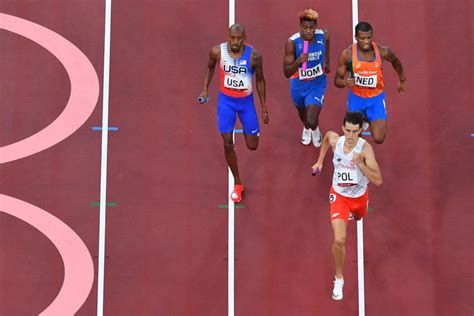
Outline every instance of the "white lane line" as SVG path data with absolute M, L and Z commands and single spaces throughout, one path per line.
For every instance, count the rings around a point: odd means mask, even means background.
M 359 316 L 365 316 L 365 297 L 364 274 L 364 257 L 363 234 L 363 218 L 357 222 L 357 246 L 358 268 L 358 298 Z M 358 0 L 352 0 L 352 32 L 354 32 L 355 27 L 358 22 Z M 355 37 L 353 37 L 353 41 L 355 42 Z M 355 32 L 353 35 L 355 36 Z
M 357 247 L 358 269 L 358 298 L 359 316 L 365 316 L 365 298 L 364 275 L 364 257 L 363 234 L 363 218 L 357 222 Z M 352 0 L 352 32 L 354 32 L 355 27 L 358 22 L 358 0 Z M 355 37 L 353 37 L 353 41 L 355 42 Z
M 357 222 L 357 245 L 358 267 L 358 292 L 359 312 L 359 316 L 365 316 L 365 299 L 364 276 L 364 256 L 363 233 L 363 218 Z
M 235 312 L 234 303 L 234 240 L 234 215 L 234 203 L 231 199 L 230 196 L 234 188 L 234 179 L 230 168 L 228 168 L 228 316 L 234 316 L 234 310 Z M 235 23 L 235 0 L 229 0 L 229 27 Z M 233 141 L 235 144 L 235 134 L 233 131 Z
M 105 0 L 105 22 L 104 45 L 104 62 L 103 85 L 103 99 L 102 130 L 101 153 L 101 166 L 100 189 L 100 204 L 99 227 L 98 273 L 97 280 L 98 285 L 97 304 L 97 316 L 103 316 L 104 289 L 105 251 L 106 205 L 107 154 L 108 140 L 108 125 L 109 91 L 110 57 L 111 14 L 111 10 L 112 0 Z
M 229 0 L 229 27 L 234 24 L 235 24 L 235 0 Z
M 231 171 L 229 167 L 228 174 L 228 316 L 234 316 L 234 262 L 235 264 L 234 257 L 234 215 L 234 203 L 230 197 L 230 195 L 234 188 L 234 179 Z

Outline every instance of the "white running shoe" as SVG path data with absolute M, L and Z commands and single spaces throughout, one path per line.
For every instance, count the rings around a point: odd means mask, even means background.
M 302 136 L 301 140 L 302 144 L 307 145 L 309 145 L 311 142 L 311 130 L 309 129 L 303 128 Z
M 312 131 L 311 130 L 312 137 L 312 141 L 314 146 L 318 148 L 319 147 L 321 146 L 322 142 L 322 137 L 321 133 L 319 129 L 319 127 L 317 127 L 316 130 Z
M 342 300 L 343 298 L 343 291 L 344 279 L 339 279 L 335 277 L 334 284 L 334 286 L 332 294 L 332 298 L 335 300 Z

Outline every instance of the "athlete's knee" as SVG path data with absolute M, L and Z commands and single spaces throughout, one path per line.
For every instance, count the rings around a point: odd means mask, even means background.
M 252 136 L 248 136 L 248 138 L 246 138 L 246 145 L 249 150 L 256 150 L 258 147 L 259 142 L 259 138 L 257 137 Z
M 247 143 L 247 148 L 251 150 L 256 150 L 258 147 L 258 142 L 249 142 L 251 143 Z
M 334 246 L 339 249 L 339 248 L 343 248 L 345 244 L 346 238 L 345 236 L 339 236 L 334 239 Z
M 374 142 L 378 144 L 382 144 L 383 143 L 385 139 L 385 135 L 373 135 L 372 139 L 373 139 Z

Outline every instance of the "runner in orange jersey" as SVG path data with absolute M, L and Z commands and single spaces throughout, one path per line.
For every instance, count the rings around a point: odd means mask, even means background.
M 387 123 L 386 125 L 387 116 L 385 104 L 385 95 L 383 90 L 384 86 L 382 70 L 382 64 L 383 60 L 390 61 L 399 78 L 398 87 L 399 92 L 405 91 L 406 87 L 406 79 L 401 62 L 395 54 L 387 47 L 376 44 L 373 40 L 373 31 L 371 25 L 366 22 L 359 22 L 355 28 L 355 37 L 357 42 L 345 49 L 341 54 L 334 82 L 336 87 L 343 88 L 347 87 L 351 89 L 348 94 L 348 111 L 353 112 L 355 111 L 360 112 L 364 115 L 364 119 L 370 123 L 371 132 L 373 140 L 379 144 L 383 143 L 386 135 Z M 345 77 L 348 72 L 349 76 Z

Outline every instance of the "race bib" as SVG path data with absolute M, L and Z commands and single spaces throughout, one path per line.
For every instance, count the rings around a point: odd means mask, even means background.
M 318 66 L 304 70 L 302 68 L 298 68 L 299 74 L 299 79 L 302 80 L 314 79 L 315 78 L 322 75 L 323 73 L 321 64 L 316 65 Z
M 246 77 L 239 76 L 233 77 L 234 76 L 225 75 L 224 80 L 224 87 L 235 90 L 248 90 L 249 88 L 249 84 Z
M 377 84 L 377 74 L 370 76 L 360 76 L 360 75 L 356 73 L 354 74 L 355 84 L 358 86 L 368 88 L 376 88 Z
M 342 187 L 356 185 L 358 182 L 358 178 L 357 169 L 342 169 L 344 170 L 337 171 L 337 181 L 338 185 Z

